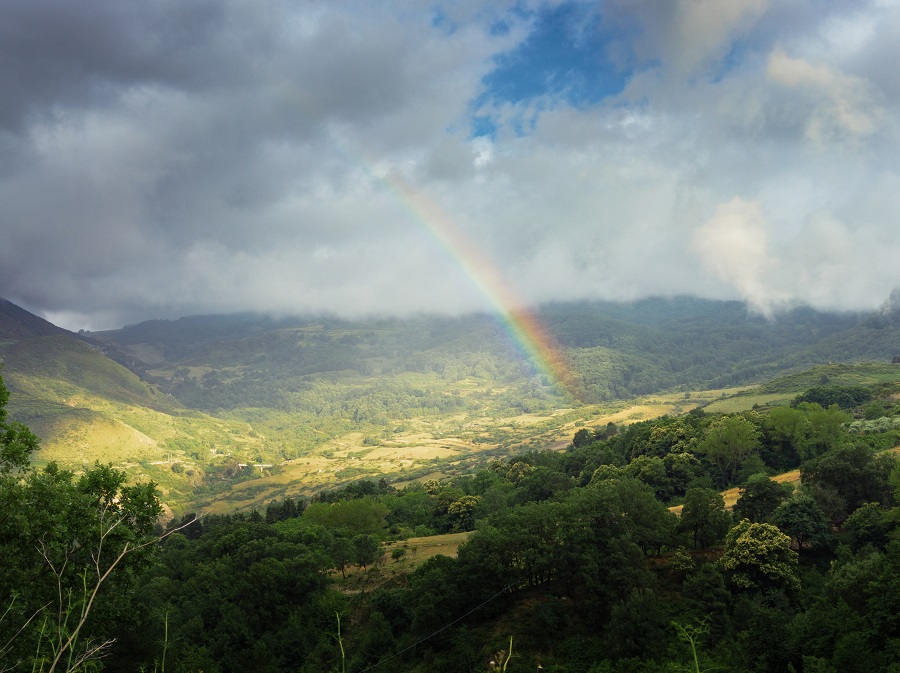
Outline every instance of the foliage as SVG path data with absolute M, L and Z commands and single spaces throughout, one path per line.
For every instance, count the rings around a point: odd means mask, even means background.
M 752 422 L 740 415 L 727 415 L 715 420 L 709 427 L 698 448 L 699 452 L 706 455 L 721 471 L 721 485 L 726 486 L 733 483 L 743 463 L 760 448 L 760 431 Z
M 843 410 L 852 409 L 860 406 L 871 400 L 872 394 L 871 390 L 863 386 L 818 386 L 809 389 L 802 394 L 797 396 L 791 404 L 796 407 L 803 403 L 815 403 L 825 408 L 835 405 Z
M 329 529 L 350 531 L 354 534 L 377 534 L 386 527 L 387 507 L 373 498 L 363 498 L 327 503 L 312 503 L 303 511 L 302 520 L 313 526 L 322 526 Z
M 258 483 L 260 512 L 180 519 L 190 526 L 169 536 L 158 557 L 131 552 L 109 573 L 71 647 L 76 658 L 115 638 L 108 667 L 136 671 L 164 655 L 174 671 L 478 670 L 513 634 L 517 651 L 507 670 L 662 671 L 719 667 L 738 672 L 797 669 L 887 672 L 900 665 L 898 510 L 895 498 L 900 469 L 873 448 L 891 448 L 891 423 L 896 387 L 885 368 L 830 366 L 780 382 L 788 393 L 873 376 L 887 383 L 867 389 L 873 401 L 842 410 L 825 397 L 803 399 L 793 406 L 725 415 L 695 413 L 643 422 L 593 422 L 590 409 L 548 414 L 575 401 L 540 372 L 484 316 L 403 321 L 265 320 L 247 316 L 155 322 L 101 337 L 126 360 L 148 345 L 161 355 L 154 368 L 131 364 L 170 393 L 216 418 L 166 402 L 177 431 L 163 446 L 178 458 L 163 467 L 172 480 L 187 480 L 192 469 L 207 498 L 230 481 L 251 479 L 237 463 L 328 460 L 327 451 L 354 461 L 343 476 L 366 474 L 366 453 L 388 455 L 426 427 L 437 445 L 449 437 L 488 447 L 503 444 L 485 470 L 455 447 L 443 462 L 418 466 L 429 481 L 405 486 L 367 479 L 326 491 L 334 472 L 325 473 L 310 504 L 287 496 L 298 488 L 287 474 L 268 492 Z M 553 306 L 543 312 L 572 365 L 574 390 L 583 402 L 700 383 L 736 384 L 846 348 L 853 342 L 873 353 L 894 338 L 888 330 L 860 327 L 856 318 L 797 311 L 774 323 L 749 317 L 740 305 L 652 299 L 639 305 Z M 2 523 L 12 585 L 21 588 L 0 629 L 25 623 L 24 600 L 53 599 L 53 583 L 66 582 L 72 602 L 54 604 L 56 623 L 78 624 L 96 574 L 66 574 L 91 560 L 89 548 L 73 549 L 70 542 L 104 534 L 102 560 L 130 535 L 140 545 L 153 488 L 137 493 L 106 464 L 80 474 L 28 466 L 34 438 L 3 416 Z M 403 553 L 402 564 L 378 564 L 381 541 L 450 530 L 474 531 L 455 557 L 416 554 L 416 543 L 393 550 Z M 59 525 L 66 572 L 34 573 L 47 560 L 15 536 L 30 526 Z M 564 451 L 540 451 L 543 429 L 586 421 Z M 803 492 L 788 500 L 766 475 L 802 464 Z M 750 518 L 733 527 L 718 487 L 743 483 L 737 511 Z M 131 410 L 126 421 L 152 438 L 167 421 Z M 128 506 L 135 512 L 114 527 L 79 528 L 67 520 L 121 516 Z M 548 413 L 546 425 L 525 426 L 500 418 L 536 411 Z M 42 510 L 22 494 L 38 486 L 59 499 Z M 74 628 L 63 639 L 43 640 L 43 655 L 61 651 Z M 11 643 L 36 645 L 34 621 Z M 789 538 L 803 551 L 817 547 L 799 566 Z M 26 346 L 1 346 L 24 363 Z M 698 551 L 668 554 L 691 540 Z M 61 356 L 46 371 L 62 377 Z M 35 394 L 40 383 L 17 376 Z M 348 449 L 329 442 L 353 436 Z M 16 396 L 22 410 L 27 392 L 20 386 Z M 335 614 L 341 615 L 339 639 L 334 638 Z M 683 504 L 679 519 L 667 507 Z M 55 550 L 47 535 L 35 539 Z
M 753 522 L 760 522 L 767 521 L 772 514 L 789 494 L 788 490 L 780 484 L 772 480 L 766 474 L 757 474 L 749 478 L 741 488 L 739 497 L 734 506 L 734 513 L 741 518 L 746 518 Z
M 829 523 L 827 518 L 813 498 L 802 493 L 795 495 L 778 506 L 774 511 L 770 521 L 796 541 L 798 551 L 802 552 L 805 545 L 813 548 L 827 543 L 829 535 Z
M 720 560 L 720 564 L 728 579 L 738 588 L 748 590 L 799 589 L 800 581 L 797 572 L 797 554 L 790 547 L 790 538 L 782 533 L 777 527 L 764 523 L 755 523 L 744 519 L 728 532 L 725 542 L 725 550 Z
M 882 548 L 887 544 L 890 534 L 900 523 L 896 516 L 891 517 L 885 509 L 878 503 L 866 503 L 854 511 L 844 522 L 842 528 L 843 535 L 847 542 L 853 550 L 857 551 L 868 545 L 877 548 Z
M 894 463 L 892 459 L 883 455 L 877 455 L 863 444 L 845 444 L 803 464 L 800 469 L 802 481 L 833 521 L 839 522 L 866 502 L 893 503 L 893 497 L 889 476 Z
M 731 521 L 731 517 L 725 509 L 724 499 L 721 494 L 712 489 L 704 488 L 692 488 L 687 491 L 678 527 L 681 532 L 689 532 L 692 536 L 694 548 L 706 547 L 722 539 L 728 531 Z
M 146 567 L 152 550 L 153 528 L 161 509 L 154 483 L 125 485 L 125 474 L 99 463 L 79 477 L 52 464 L 40 471 L 29 466 L 30 453 L 38 446 L 35 437 L 23 425 L 6 422 L 7 392 L 0 379 L 0 513 L 0 551 L 5 563 L 0 579 L 0 595 L 10 597 L 0 624 L 0 665 L 10 661 L 14 666 L 31 664 L 35 670 L 76 670 L 101 657 L 112 643 L 107 636 L 118 617 L 127 613 L 136 572 Z
M 883 504 L 859 506 L 838 537 L 854 546 L 839 548 L 835 563 L 799 567 L 788 535 L 769 524 L 744 520 L 733 528 L 721 494 L 706 486 L 687 486 L 680 519 L 660 499 L 672 492 L 667 457 L 688 454 L 693 479 L 713 480 L 720 468 L 691 454 L 716 417 L 676 424 L 666 418 L 562 452 L 529 452 L 498 461 L 471 475 L 394 488 L 385 482 L 363 481 L 317 495 L 311 504 L 286 500 L 258 513 L 203 518 L 167 540 L 157 563 L 143 575 L 135 599 L 143 608 L 119 623 L 110 666 L 132 670 L 159 657 L 166 614 L 170 615 L 166 665 L 173 670 L 218 670 L 309 671 L 344 667 L 351 673 L 390 663 L 397 670 L 478 668 L 501 646 L 494 634 L 506 628 L 519 644 L 507 670 L 576 668 L 601 671 L 714 670 L 785 670 L 789 663 L 851 668 L 861 648 L 878 653 L 871 670 L 882 672 L 893 662 L 887 640 L 897 633 L 892 525 L 896 518 L 891 486 L 878 456 L 840 453 L 853 445 L 843 442 L 810 463 L 824 476 L 820 461 L 859 462 L 841 488 L 864 485 L 875 473 L 889 486 Z M 826 558 L 837 540 L 810 494 L 795 495 L 767 514 L 785 491 L 762 474 L 745 482 L 742 496 L 761 519 L 769 516 L 806 551 L 815 539 Z M 414 529 L 449 530 L 460 523 L 472 514 L 475 531 L 454 557 L 434 556 L 423 562 L 413 547 L 396 546 L 403 564 L 378 565 L 379 537 L 410 535 Z M 707 625 L 695 653 L 679 648 L 671 622 Z M 619 463 L 587 486 L 574 479 L 610 457 Z M 705 550 L 668 557 L 687 535 Z M 334 637 L 334 613 L 342 614 L 340 643 Z M 822 638 L 804 635 L 824 619 Z M 709 548 L 727 532 L 724 551 Z M 766 427 L 766 419 L 750 417 L 755 427 Z

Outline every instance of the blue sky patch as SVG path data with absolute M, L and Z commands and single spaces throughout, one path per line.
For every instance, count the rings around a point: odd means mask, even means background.
M 480 108 L 489 103 L 519 103 L 543 96 L 557 97 L 573 105 L 582 106 L 596 103 L 608 96 L 623 91 L 629 74 L 618 71 L 609 60 L 607 53 L 608 42 L 615 37 L 605 30 L 596 6 L 568 3 L 546 8 L 532 15 L 533 27 L 529 37 L 513 50 L 497 57 L 495 69 L 484 78 L 482 94 L 472 104 L 477 119 Z M 480 135 L 475 128 L 473 122 L 473 135 Z
M 495 121 L 490 115 L 475 115 L 470 119 L 471 132 L 470 137 L 479 137 L 486 136 L 492 138 L 495 136 L 497 128 Z

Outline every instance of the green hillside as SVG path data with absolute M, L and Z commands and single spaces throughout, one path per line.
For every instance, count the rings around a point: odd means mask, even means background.
M 307 495 L 367 476 L 385 475 L 396 481 L 465 473 L 490 459 L 519 451 L 563 446 L 576 429 L 682 413 L 718 398 L 709 409 L 723 411 L 783 403 L 824 378 L 873 382 L 866 367 L 798 374 L 826 362 L 879 361 L 867 367 L 890 380 L 893 354 L 900 352 L 900 329 L 883 315 L 829 314 L 799 308 L 770 321 L 749 314 L 740 303 L 658 298 L 622 304 L 606 302 L 549 305 L 540 310 L 540 318 L 559 343 L 572 375 L 565 389 L 525 355 L 491 315 L 350 321 L 321 316 L 277 319 L 249 314 L 151 321 L 108 332 L 73 335 L 7 303 L 0 315 L 0 346 L 13 414 L 35 428 L 44 441 L 38 460 L 54 460 L 79 468 L 96 460 L 113 461 L 135 475 L 148 475 L 165 486 L 169 503 L 178 506 L 194 501 L 223 510 L 261 505 L 272 498 Z M 793 377 L 760 389 L 751 387 L 785 373 Z M 739 397 L 722 398 L 722 389 L 748 388 Z
M 252 461 L 258 439 L 246 422 L 216 418 L 188 408 L 100 352 L 98 348 L 59 328 L 50 329 L 38 318 L 28 319 L 20 309 L 0 313 L 0 329 L 7 337 L 0 341 L 3 380 L 10 393 L 9 416 L 31 427 L 41 440 L 41 448 L 34 457 L 38 465 L 52 461 L 80 471 L 98 461 L 122 468 L 135 480 L 150 478 L 159 483 L 168 503 L 176 506 L 192 499 L 194 490 L 223 470 L 229 471 L 233 463 Z
M 0 623 L 9 652 L 23 660 L 51 647 L 29 616 L 51 605 L 106 576 L 99 560 L 149 536 L 162 499 L 174 534 L 161 545 L 134 546 L 99 597 L 86 636 L 116 640 L 108 660 L 111 670 L 148 670 L 164 651 L 172 670 L 256 670 L 265 656 L 268 671 L 347 668 L 359 672 L 389 665 L 400 671 L 475 670 L 516 642 L 510 670 L 681 671 L 696 651 L 704 667 L 732 670 L 894 670 L 900 659 L 884 632 L 896 635 L 899 511 L 900 363 L 853 361 L 894 347 L 894 326 L 859 323 L 810 336 L 808 325 L 828 317 L 803 315 L 780 326 L 756 321 L 741 331 L 729 306 L 713 305 L 711 314 L 680 323 L 674 312 L 661 311 L 658 326 L 647 313 L 557 328 L 579 342 L 565 351 L 582 391 L 565 391 L 530 362 L 484 317 L 357 323 L 317 320 L 276 323 L 197 319 L 206 329 L 130 328 L 125 344 L 104 333 L 85 342 L 67 333 L 9 331 L 0 344 L 13 418 L 29 423 L 44 440 L 30 467 L 8 448 L 14 434 L 0 417 L 6 573 L 0 573 L 7 593 L 28 587 Z M 713 371 L 710 362 L 731 362 L 724 379 L 745 382 L 728 389 L 698 389 Z M 851 347 L 860 338 L 860 351 L 845 350 L 846 361 L 801 367 L 806 358 Z M 68 575 L 37 572 L 46 562 L 73 569 Z M 40 471 L 52 459 L 77 473 Z M 604 325 L 616 326 L 610 339 L 594 332 Z M 826 626 L 834 638 L 810 637 Z M 770 369 L 781 375 L 755 384 Z M 105 354 L 132 364 L 131 372 Z
M 112 670 L 161 670 L 163 658 L 170 670 L 269 671 L 501 671 L 587 671 L 618 673 L 697 670 L 895 672 L 899 664 L 897 572 L 900 556 L 900 463 L 900 368 L 848 365 L 830 374 L 856 384 L 815 386 L 804 394 L 841 398 L 841 409 L 809 401 L 790 407 L 729 414 L 692 413 L 628 423 L 632 409 L 618 411 L 620 424 L 579 428 L 560 450 L 523 451 L 468 466 L 463 474 L 429 474 L 416 481 L 360 480 L 298 499 L 272 489 L 274 475 L 237 484 L 203 509 L 171 521 L 161 541 L 150 532 L 158 507 L 151 485 L 125 485 L 103 469 L 48 475 L 9 463 L 6 426 L 0 418 L 3 471 L 5 573 L 0 573 L 2 588 L 17 598 L 0 623 L 9 662 L 37 660 L 71 629 L 65 620 L 28 620 L 33 613 L 64 614 L 68 600 L 91 615 L 77 649 L 92 659 L 91 642 L 110 642 L 102 662 Z M 780 391 L 824 374 L 819 369 L 772 383 Z M 41 571 L 70 566 L 69 574 Z
M 163 410 L 175 409 L 177 403 L 140 379 L 137 375 L 106 357 L 95 348 L 67 334 L 20 339 L 0 346 L 0 352 L 6 364 L 6 376 L 11 388 L 28 397 L 62 403 L 66 403 L 74 397 L 85 396 Z
M 787 405 L 798 395 L 812 388 L 827 386 L 849 387 L 866 386 L 878 388 L 890 388 L 900 382 L 900 363 L 886 363 L 858 362 L 860 363 L 835 363 L 818 366 L 784 375 L 762 384 L 750 387 L 704 406 L 704 410 L 715 413 L 729 413 L 747 410 L 754 408 Z

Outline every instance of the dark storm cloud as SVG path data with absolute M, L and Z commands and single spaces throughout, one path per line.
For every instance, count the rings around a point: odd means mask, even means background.
M 6 129 L 20 130 L 29 118 L 52 115 L 105 102 L 119 95 L 119 87 L 142 83 L 152 83 L 183 87 L 209 86 L 225 73 L 234 74 L 236 52 L 219 48 L 211 52 L 201 47 L 212 41 L 222 42 L 215 29 L 222 24 L 223 5 L 217 2 L 184 3 L 180 2 L 110 3 L 99 0 L 86 0 L 75 3 L 50 0 L 12 0 L 0 4 L 0 84 L 4 92 L 0 107 L 0 121 Z

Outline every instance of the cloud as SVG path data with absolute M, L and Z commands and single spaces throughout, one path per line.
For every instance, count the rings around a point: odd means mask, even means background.
M 761 312 L 803 300 L 824 308 L 876 308 L 898 283 L 897 174 L 899 87 L 893 64 L 900 52 L 900 8 L 882 3 L 768 3 L 761 0 L 590 3 L 586 2 L 316 3 L 157 0 L 141 4 L 12 0 L 0 4 L 0 232 L 0 294 L 45 314 L 62 316 L 68 327 L 109 327 L 146 318 L 238 310 L 361 314 L 488 310 L 503 287 L 524 302 L 687 293 L 750 300 Z M 553 75 L 528 79 L 527 95 L 508 96 L 519 63 Z M 535 48 L 575 34 L 578 43 Z
M 817 145 L 823 146 L 845 138 L 871 135 L 875 132 L 884 113 L 880 106 L 875 103 L 870 88 L 862 78 L 845 74 L 823 65 L 814 65 L 801 58 L 792 58 L 780 49 L 775 49 L 768 58 L 767 75 L 773 81 L 798 93 L 802 101 L 807 103 L 805 126 L 805 136 Z
M 767 227 L 761 203 L 746 201 L 738 196 L 720 205 L 710 219 L 697 228 L 693 236 L 693 246 L 705 267 L 718 279 L 735 287 L 754 309 L 770 317 L 774 298 L 766 280 L 776 263 L 769 255 L 767 240 Z
M 685 76 L 693 74 L 700 68 L 707 67 L 726 56 L 734 43 L 766 10 L 769 4 L 768 0 L 734 0 L 727 2 L 712 0 L 677 0 L 661 3 L 650 0 L 624 0 L 613 5 L 620 21 L 638 23 L 640 33 L 633 45 L 634 54 L 642 62 L 659 62 L 666 71 L 673 75 Z

